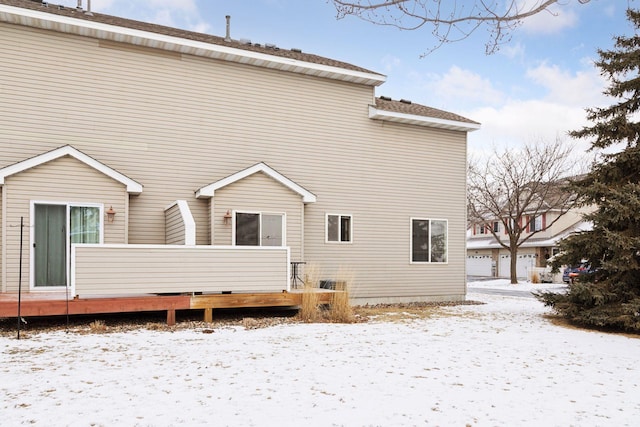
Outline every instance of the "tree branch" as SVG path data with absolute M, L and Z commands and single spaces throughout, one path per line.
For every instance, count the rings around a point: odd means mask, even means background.
M 496 53 L 500 46 L 510 38 L 510 33 L 514 30 L 526 19 L 545 11 L 551 13 L 549 7 L 559 4 L 560 0 L 539 0 L 531 1 L 509 0 L 505 8 L 503 2 L 495 0 L 476 0 L 468 2 L 453 0 L 331 0 L 336 8 L 338 19 L 351 15 L 377 25 L 392 26 L 402 30 L 416 30 L 426 25 L 432 27 L 432 33 L 437 41 L 436 45 L 427 51 L 424 56 L 443 45 L 465 39 L 482 26 L 486 26 L 491 34 L 486 46 L 486 54 Z M 578 0 L 582 5 L 590 0 Z

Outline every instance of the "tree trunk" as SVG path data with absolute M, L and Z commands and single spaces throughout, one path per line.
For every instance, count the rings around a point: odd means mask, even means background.
M 516 284 L 518 283 L 517 274 L 517 255 L 518 249 L 513 243 L 510 248 L 510 278 L 511 284 Z

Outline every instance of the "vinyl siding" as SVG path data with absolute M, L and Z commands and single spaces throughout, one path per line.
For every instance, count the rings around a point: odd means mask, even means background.
M 285 214 L 286 228 L 286 245 L 290 247 L 292 260 L 302 260 L 302 212 L 303 206 L 302 197 L 263 173 L 259 172 L 216 191 L 213 199 L 214 237 L 214 245 L 232 245 L 233 220 L 224 225 L 224 216 L 228 210 L 232 212 L 237 211 L 243 212 Z
M 4 193 L 2 188 L 0 186 L 0 292 L 6 292 L 6 279 L 3 272 L 3 266 L 5 263 L 5 253 L 4 249 L 5 245 L 4 238 L 4 227 L 5 225 L 3 219 L 3 203 Z
M 31 223 L 31 202 L 54 203 L 100 204 L 113 207 L 117 213 L 113 223 L 109 223 L 103 218 L 104 243 L 126 243 L 126 210 L 128 196 L 125 186 L 73 158 L 65 156 L 9 177 L 5 181 L 4 190 L 12 196 L 6 201 L 6 222 L 7 226 L 6 246 L 2 248 L 6 251 L 6 287 L 9 292 L 17 291 L 18 287 L 20 252 L 20 218 L 23 217 L 25 225 L 23 235 L 23 290 L 29 289 L 29 268 L 31 260 L 31 231 L 33 227 Z
M 166 224 L 165 231 L 165 243 L 171 245 L 185 245 L 185 225 L 182 219 L 179 207 L 176 203 L 165 211 Z
M 375 96 L 371 87 L 185 55 L 169 56 L 124 49 L 101 48 L 96 40 L 0 24 L 0 75 L 3 85 L 0 106 L 1 167 L 68 143 L 144 185 L 144 193 L 130 199 L 129 243 L 164 244 L 164 207 L 176 199 L 188 199 L 196 224 L 198 244 L 230 240 L 217 226 L 227 209 L 237 209 L 238 201 L 219 199 L 194 199 L 195 190 L 262 161 L 318 196 L 318 202 L 294 208 L 287 195 L 276 210 L 287 209 L 288 240 L 293 256 L 318 265 L 326 278 L 332 278 L 340 267 L 351 269 L 355 277 L 354 298 L 413 299 L 465 298 L 466 133 L 368 119 L 368 108 Z M 448 264 L 410 264 L 410 217 L 448 219 Z M 348 245 L 325 244 L 325 213 L 353 214 L 353 242 Z M 294 230 L 298 220 L 304 242 L 299 244 Z
M 101 295 L 126 295 L 152 293 L 233 292 L 278 292 L 288 289 L 288 250 L 284 248 L 238 248 L 203 246 L 182 248 L 168 245 L 164 246 L 130 245 L 98 246 L 86 245 L 75 247 L 74 278 L 74 295 L 84 296 Z

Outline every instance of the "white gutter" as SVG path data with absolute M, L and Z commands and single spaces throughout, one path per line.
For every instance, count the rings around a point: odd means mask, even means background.
M 480 129 L 481 125 L 476 123 L 471 123 L 460 121 L 449 120 L 431 117 L 382 110 L 370 105 L 369 108 L 369 118 L 372 119 L 388 121 L 423 126 L 468 132 Z

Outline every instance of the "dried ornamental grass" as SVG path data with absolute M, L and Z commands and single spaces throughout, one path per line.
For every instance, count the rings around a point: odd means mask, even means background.
M 310 265 L 306 270 L 304 277 L 305 277 L 301 304 L 298 315 L 301 321 L 309 323 L 317 322 L 321 319 L 321 315 L 318 295 L 316 289 L 320 274 L 319 269 L 314 265 Z
M 95 333 L 105 332 L 107 330 L 107 326 L 103 320 L 96 320 L 92 322 L 89 325 L 90 330 Z
M 339 323 L 352 323 L 356 321 L 353 308 L 350 303 L 349 298 L 349 292 L 353 285 L 354 279 L 354 273 L 348 270 L 342 268 L 338 270 L 335 286 L 335 291 L 327 315 L 329 321 Z

